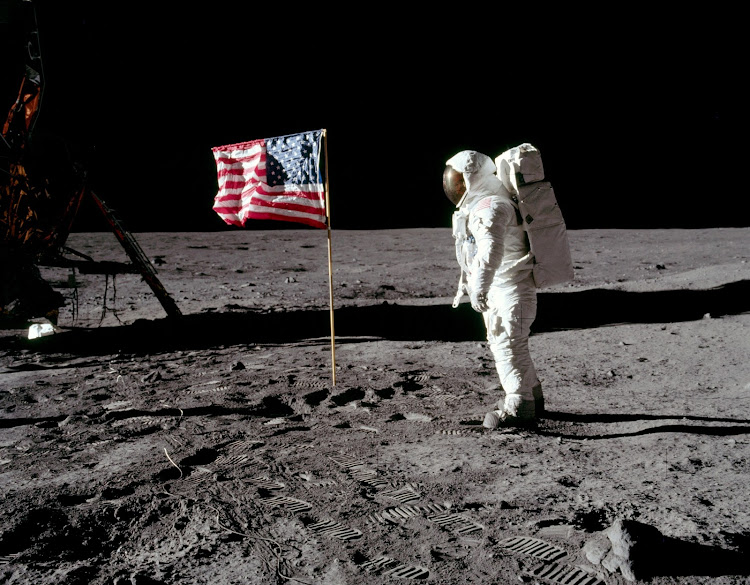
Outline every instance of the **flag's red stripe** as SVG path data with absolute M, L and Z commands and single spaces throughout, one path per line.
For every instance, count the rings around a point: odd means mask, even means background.
M 218 214 L 225 215 L 239 215 L 240 207 L 232 207 L 218 206 L 216 204 L 213 208 Z
M 237 214 L 235 209 L 219 208 L 214 208 L 216 212 L 223 220 L 226 224 L 243 227 L 248 219 L 268 219 L 286 221 L 294 221 L 317 227 L 326 228 L 325 215 L 320 215 L 320 221 L 313 218 L 300 216 L 281 214 L 270 212 L 249 212 L 241 216 Z
M 314 217 L 310 217 L 299 215 L 274 213 L 270 210 L 266 212 L 254 211 L 249 211 L 246 213 L 236 213 L 236 210 L 231 210 L 223 208 L 214 208 L 215 211 L 226 223 L 234 225 L 244 225 L 244 220 L 255 217 L 266 216 L 269 218 L 282 219 L 301 221 L 325 224 L 325 214 L 320 214 L 318 220 Z M 240 217 L 245 218 L 240 223 Z
M 255 181 L 250 182 L 246 181 L 231 181 L 222 185 L 220 191 L 225 192 L 231 189 L 238 189 L 246 192 L 254 188 L 262 183 Z
M 251 148 L 240 148 L 220 150 L 214 149 L 214 157 L 218 160 L 232 160 L 249 159 L 261 156 L 265 156 L 266 152 L 262 145 Z
M 253 205 L 259 207 L 264 207 L 272 209 L 284 209 L 292 211 L 298 211 L 307 213 L 325 215 L 325 210 L 319 207 L 314 207 L 301 204 L 297 204 L 284 202 L 271 202 L 263 201 L 253 198 L 250 201 L 246 202 L 242 205 L 243 208 L 249 205 Z
M 226 177 L 227 177 L 226 181 L 234 181 L 235 177 L 239 179 L 241 178 L 247 180 L 254 180 L 253 175 L 257 176 L 260 179 L 266 177 L 266 172 L 265 168 L 261 169 L 255 168 L 251 170 L 233 169 L 222 170 L 218 171 L 217 176 L 219 182 Z
M 241 155 L 237 156 L 215 156 L 217 166 L 225 168 L 240 167 L 244 166 L 248 167 L 253 166 L 257 166 L 266 161 L 267 156 L 266 156 L 265 152 L 258 152 L 245 156 Z
M 254 197 L 255 193 L 263 194 L 264 192 L 260 189 L 252 189 L 252 188 L 242 193 L 228 193 L 222 190 L 216 195 L 215 200 L 220 202 L 231 201 L 243 202 L 251 198 L 255 203 L 270 205 L 282 198 L 286 199 L 291 198 L 300 200 L 299 205 L 305 205 L 304 200 L 309 200 L 315 202 L 324 203 L 324 198 L 322 193 L 314 192 L 290 192 L 278 194 L 270 194 L 265 196 L 272 198 L 269 200 L 264 198 Z M 281 203 L 289 203 L 287 202 L 278 202 Z
M 323 201 L 323 195 L 322 191 L 307 191 L 299 189 L 300 190 L 295 189 L 294 186 L 286 186 L 285 191 L 274 191 L 266 189 L 267 185 L 264 183 L 259 183 L 256 188 L 257 193 L 271 197 L 290 197 L 290 196 Z
M 265 167 L 261 168 L 257 166 L 253 167 L 244 167 L 237 165 L 239 166 L 228 167 L 219 169 L 217 175 L 222 176 L 232 175 L 241 176 L 248 175 L 253 173 L 266 175 Z
M 276 220 L 297 222 L 320 228 L 326 228 L 326 223 L 322 221 L 316 221 L 308 218 L 274 214 L 272 213 L 247 213 L 247 219 L 261 219 Z
M 291 211 L 323 216 L 325 215 L 325 210 L 320 208 L 315 208 L 307 206 L 292 204 L 278 204 L 268 205 L 258 204 L 258 202 L 253 202 L 241 206 L 239 205 L 224 205 L 214 204 L 213 209 L 218 213 L 240 215 L 243 209 L 252 206 L 265 208 L 269 210 L 280 209 Z
M 235 194 L 228 194 L 226 195 L 219 195 L 215 197 L 215 202 L 219 202 L 222 203 L 227 202 L 231 205 L 231 202 L 235 202 L 237 206 L 241 205 L 243 197 L 239 195 Z
M 212 209 L 221 210 L 226 213 L 238 213 L 242 210 L 251 206 L 262 207 L 270 209 L 282 209 L 318 215 L 325 215 L 325 210 L 324 206 L 318 207 L 302 204 L 288 202 L 270 201 L 265 201 L 254 198 L 244 199 L 231 199 L 224 202 L 220 199 L 216 199 Z
M 257 139 L 255 140 L 249 141 L 216 147 L 212 147 L 212 151 L 218 153 L 235 150 L 246 150 L 251 148 L 257 145 L 261 145 L 265 143 L 265 139 Z

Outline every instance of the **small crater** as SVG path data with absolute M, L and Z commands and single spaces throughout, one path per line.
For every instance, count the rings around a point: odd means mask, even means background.
M 317 406 L 323 402 L 328 396 L 330 392 L 326 389 L 325 389 L 307 393 L 303 398 L 306 403 L 311 406 Z
M 391 399 L 395 394 L 395 390 L 391 387 L 383 389 L 375 389 L 374 392 L 377 396 L 383 399 Z
M 262 407 L 257 412 L 258 416 L 263 416 L 271 418 L 288 416 L 294 414 L 294 410 L 289 405 L 284 403 L 278 396 L 269 396 L 262 399 Z
M 578 528 L 590 532 L 594 532 L 601 531 L 608 527 L 609 523 L 606 512 L 603 510 L 592 510 L 584 512 L 576 512 L 573 519 L 573 524 Z
M 363 399 L 365 396 L 365 391 L 361 388 L 351 388 L 337 395 L 331 396 L 330 400 L 337 406 L 342 406 L 349 403 L 354 401 Z
M 93 496 L 88 495 L 76 494 L 62 494 L 58 496 L 59 503 L 63 506 L 75 506 L 84 503 Z
M 180 466 L 185 466 L 192 467 L 210 464 L 215 461 L 218 456 L 218 452 L 213 449 L 207 448 L 205 449 L 201 449 L 191 456 L 185 458 L 180 461 Z
M 422 389 L 423 385 L 419 383 L 412 379 L 407 379 L 409 380 L 400 381 L 393 384 L 393 387 L 402 389 L 406 393 L 411 392 Z

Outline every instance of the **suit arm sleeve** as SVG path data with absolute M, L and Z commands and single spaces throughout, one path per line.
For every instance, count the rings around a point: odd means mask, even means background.
M 477 251 L 471 273 L 473 277 L 469 287 L 475 291 L 486 294 L 489 290 L 495 273 L 502 263 L 504 252 L 504 242 L 506 229 L 512 210 L 511 206 L 499 199 L 493 197 L 490 204 L 474 214 L 472 225 L 472 231 L 476 241 Z

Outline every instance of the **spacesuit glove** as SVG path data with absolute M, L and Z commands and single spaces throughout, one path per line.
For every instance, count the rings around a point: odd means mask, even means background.
M 470 294 L 470 299 L 472 308 L 476 311 L 482 313 L 488 310 L 487 294 L 483 292 L 479 291 L 472 290 Z

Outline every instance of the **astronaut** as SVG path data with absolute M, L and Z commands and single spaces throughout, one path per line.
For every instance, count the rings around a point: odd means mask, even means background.
M 533 258 L 517 207 L 510 194 L 495 173 L 496 167 L 491 158 L 477 151 L 465 150 L 448 159 L 443 176 L 443 189 L 457 209 L 453 215 L 453 234 L 456 246 L 456 256 L 461 269 L 459 288 L 453 306 L 457 306 L 464 294 L 468 294 L 473 309 L 482 314 L 486 329 L 488 344 L 493 356 L 504 395 L 485 416 L 483 426 L 488 429 L 532 424 L 544 411 L 543 393 L 529 349 L 530 328 L 536 316 L 537 308 L 536 288 L 532 275 Z

